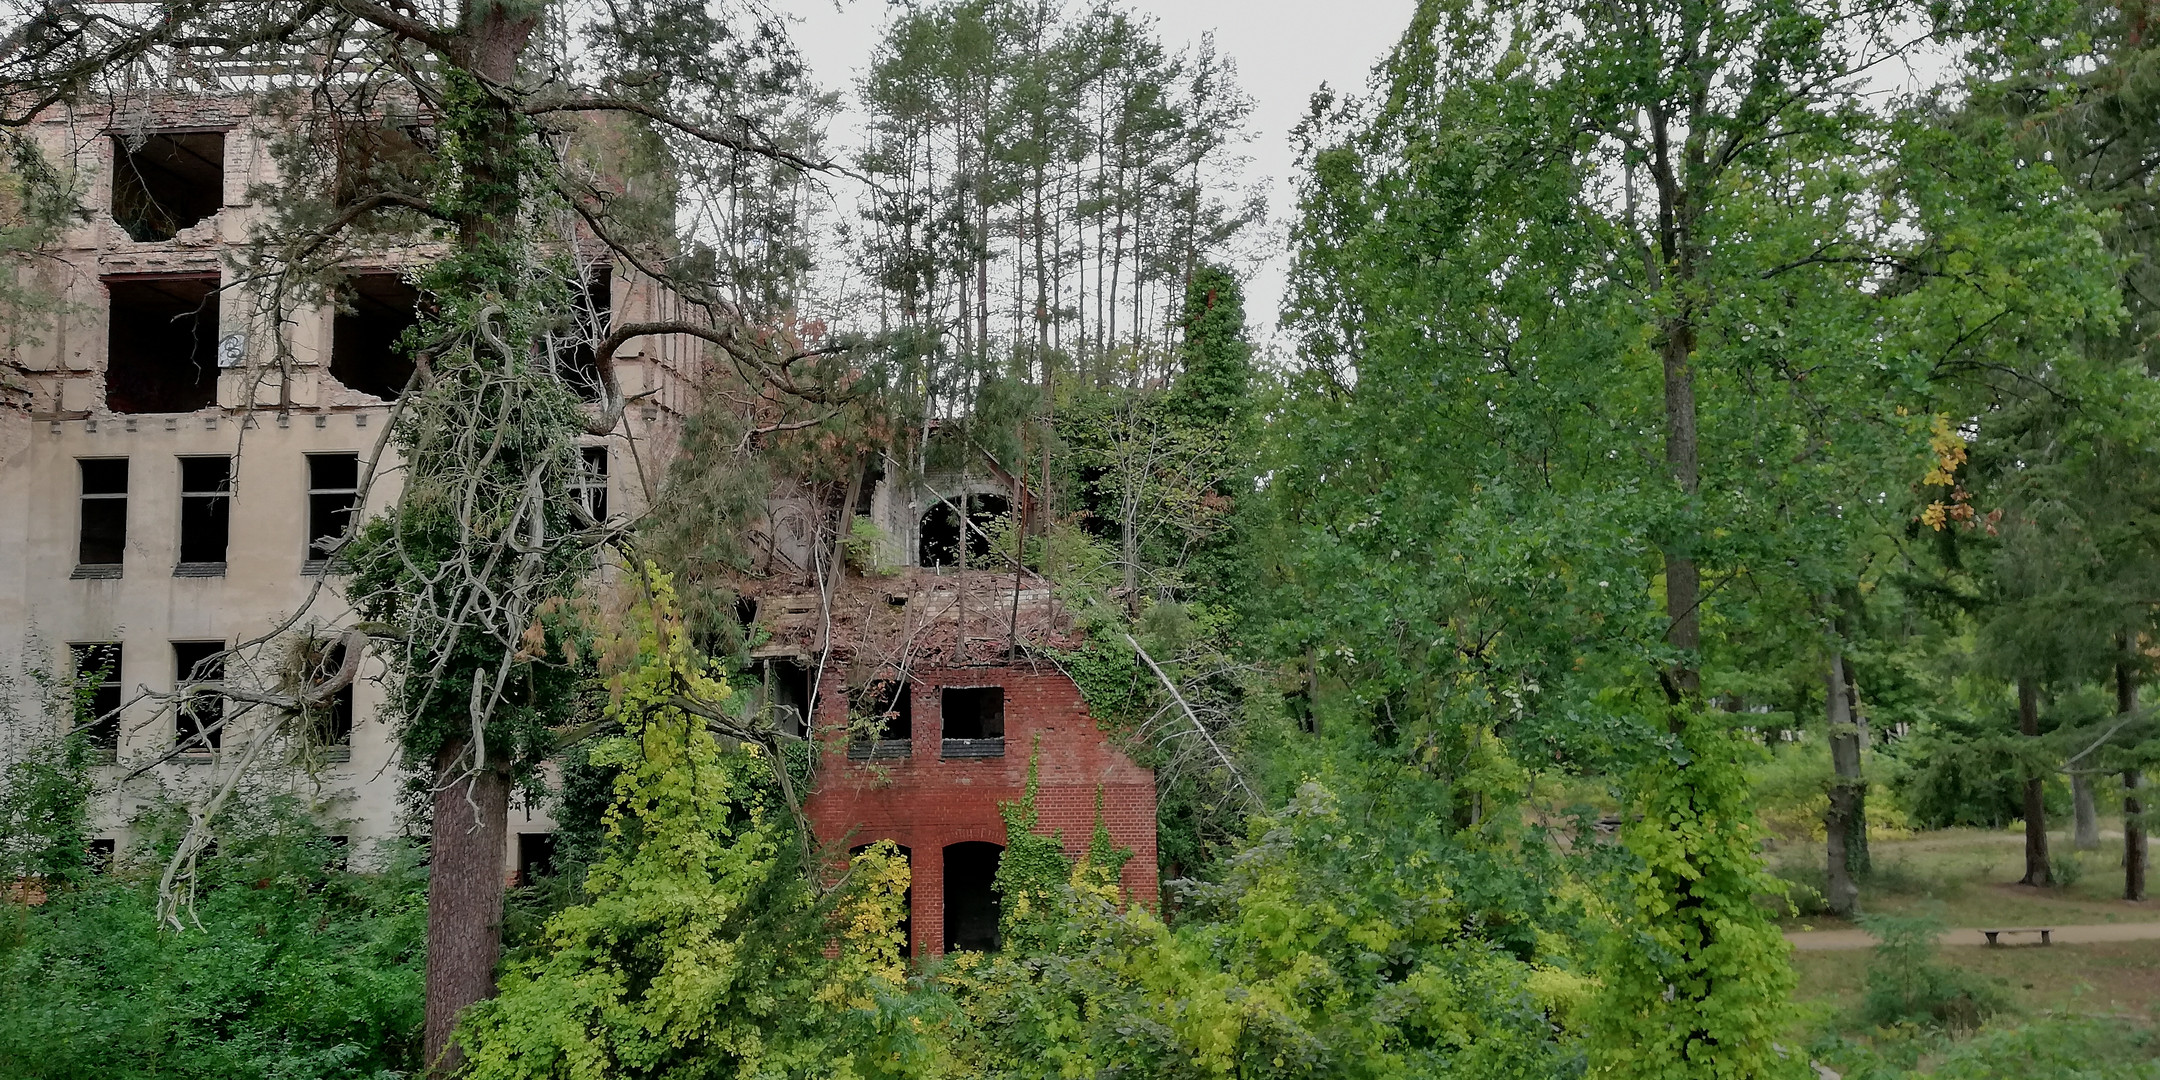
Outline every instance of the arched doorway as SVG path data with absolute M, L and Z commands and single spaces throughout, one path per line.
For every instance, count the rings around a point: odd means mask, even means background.
M 912 957 L 912 880 L 913 874 L 911 850 L 906 845 L 895 845 L 902 860 L 908 864 L 910 869 L 910 884 L 903 894 L 899 932 L 901 936 L 900 956 L 904 958 Z M 857 845 L 849 850 L 851 858 L 864 852 L 870 845 Z
M 977 840 L 950 845 L 944 849 L 944 897 L 946 951 L 996 951 L 999 946 L 1000 904 L 994 889 L 994 881 L 1002 851 L 999 845 Z

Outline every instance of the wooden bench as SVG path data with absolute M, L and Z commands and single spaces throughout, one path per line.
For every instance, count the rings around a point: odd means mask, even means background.
M 1981 930 L 1990 946 L 2000 945 L 1997 935 L 2036 934 L 2040 936 L 2042 946 L 2051 945 L 2052 927 L 2027 927 L 2018 928 L 1985 929 Z

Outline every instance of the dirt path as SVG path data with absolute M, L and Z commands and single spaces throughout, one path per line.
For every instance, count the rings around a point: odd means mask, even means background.
M 2121 923 L 2078 925 L 2053 925 L 2052 941 L 2058 944 L 2075 944 L 2160 939 L 2160 922 L 2126 922 Z M 1825 931 L 1787 931 L 1785 936 L 1797 950 L 1810 951 L 1854 950 L 1872 948 L 1878 941 L 1863 930 L 1829 930 Z M 1980 929 L 1952 929 L 1944 932 L 1938 939 L 1939 945 L 1974 946 L 1988 944 Z M 2038 944 L 2038 934 L 2024 934 L 2004 939 L 2007 948 Z

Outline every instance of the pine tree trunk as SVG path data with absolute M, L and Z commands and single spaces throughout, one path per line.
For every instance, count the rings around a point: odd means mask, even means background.
M 463 1055 L 450 1041 L 461 1013 L 470 1004 L 493 996 L 505 892 L 503 869 L 509 788 L 507 772 L 495 765 L 464 778 L 467 745 L 461 742 L 445 746 L 436 760 L 428 904 L 424 1057 L 432 1075 L 446 1077 L 457 1072 Z
M 1864 848 L 1864 790 L 1858 734 L 1851 709 L 1842 654 L 1832 651 L 1826 674 L 1826 695 L 1829 738 L 1834 775 L 1825 820 L 1827 843 L 1827 878 L 1826 899 L 1832 912 L 1846 917 L 1856 913 L 1858 890 L 1853 878 L 1855 861 L 1852 840 L 1857 832 Z
M 2046 828 L 2043 779 L 2037 775 L 2026 779 L 2024 792 L 2025 848 L 2026 869 L 2020 883 L 2036 886 L 2045 886 L 2052 883 Z M 2029 738 L 2038 738 L 2038 700 L 2036 684 L 2029 678 L 2019 678 L 2018 685 L 2020 733 Z
M 2100 842 L 2097 819 L 2092 774 L 2084 772 L 2071 772 L 2070 779 L 2072 788 L 2074 821 L 2073 846 L 2079 850 L 2089 850 L 2098 847 Z
M 2139 817 L 2143 809 L 2143 800 L 2140 796 L 2141 778 L 2139 771 L 2131 768 L 2122 774 L 2125 791 L 2123 828 L 2124 840 L 2125 900 L 2142 901 L 2145 897 L 2148 856 L 2146 831 Z M 2137 683 L 2128 663 L 2119 663 L 2115 669 L 2118 712 L 2126 714 L 2137 710 Z
M 475 765 L 463 739 L 453 739 L 439 750 L 432 768 L 434 785 L 422 1058 L 432 1076 L 448 1077 L 458 1069 L 462 1055 L 450 1041 L 459 1017 L 470 1004 L 493 996 L 505 891 L 503 868 L 509 792 L 508 763 L 493 754 Z M 485 193 L 484 200 L 463 210 L 458 221 L 457 246 L 465 252 L 486 251 L 522 227 L 522 183 L 500 171 L 520 161 L 521 123 L 507 106 L 491 101 L 478 135 L 453 164 L 468 176 L 467 189 Z M 489 0 L 467 7 L 460 29 L 469 73 L 497 86 L 515 85 L 520 57 L 539 19 L 536 10 Z

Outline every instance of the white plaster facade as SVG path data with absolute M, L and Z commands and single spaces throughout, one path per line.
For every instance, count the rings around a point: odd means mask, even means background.
M 111 317 L 107 283 L 136 275 L 225 273 L 222 258 L 263 217 L 248 190 L 274 178 L 274 167 L 244 98 L 194 98 L 132 104 L 125 115 L 55 114 L 34 131 L 50 158 L 75 169 L 87 216 L 30 264 L 26 279 L 60 304 L 56 315 L 3 343 L 15 385 L 0 403 L 0 672 L 16 675 L 0 708 L 0 765 L 70 721 L 47 707 L 31 672 L 71 675 L 70 643 L 120 642 L 122 691 L 171 691 L 176 681 L 173 642 L 243 643 L 293 619 L 293 635 L 339 626 L 347 614 L 337 577 L 308 572 L 308 454 L 374 453 L 389 415 L 386 402 L 340 385 L 327 369 L 333 311 L 327 304 L 284 312 L 294 363 L 288 368 L 244 364 L 219 371 L 214 405 L 184 413 L 116 413 L 107 407 L 105 370 Z M 223 209 L 167 242 L 137 243 L 114 222 L 108 203 L 115 131 L 225 130 Z M 348 759 L 259 770 L 247 798 L 281 787 L 324 804 L 360 856 L 373 842 L 400 834 L 393 727 L 380 717 L 382 665 L 370 657 L 354 693 L 354 722 Z M 636 512 L 648 487 L 632 471 L 666 461 L 704 355 L 689 339 L 646 339 L 622 349 L 616 369 L 632 405 L 618 434 L 588 442 L 609 447 L 608 505 L 615 513 Z M 128 821 L 151 799 L 197 795 L 233 769 L 233 749 L 247 742 L 244 724 L 226 733 L 223 750 L 176 759 L 122 783 L 125 774 L 174 747 L 173 720 L 147 701 L 124 715 L 115 763 L 98 769 L 97 834 L 129 849 Z M 175 576 L 180 513 L 179 458 L 231 455 L 230 538 L 222 576 Z M 129 463 L 124 558 L 117 578 L 82 578 L 76 569 L 81 497 L 78 460 L 125 457 Z M 674 318 L 670 296 L 617 269 L 611 306 L 617 318 Z M 254 300 L 235 290 L 221 304 L 218 340 L 260 343 L 264 327 L 249 324 Z M 543 809 L 513 806 L 504 866 L 514 870 L 519 834 L 552 829 Z M 361 512 L 376 512 L 396 498 L 398 473 L 386 463 Z M 357 266 L 379 271 L 425 257 L 425 252 L 391 251 Z

